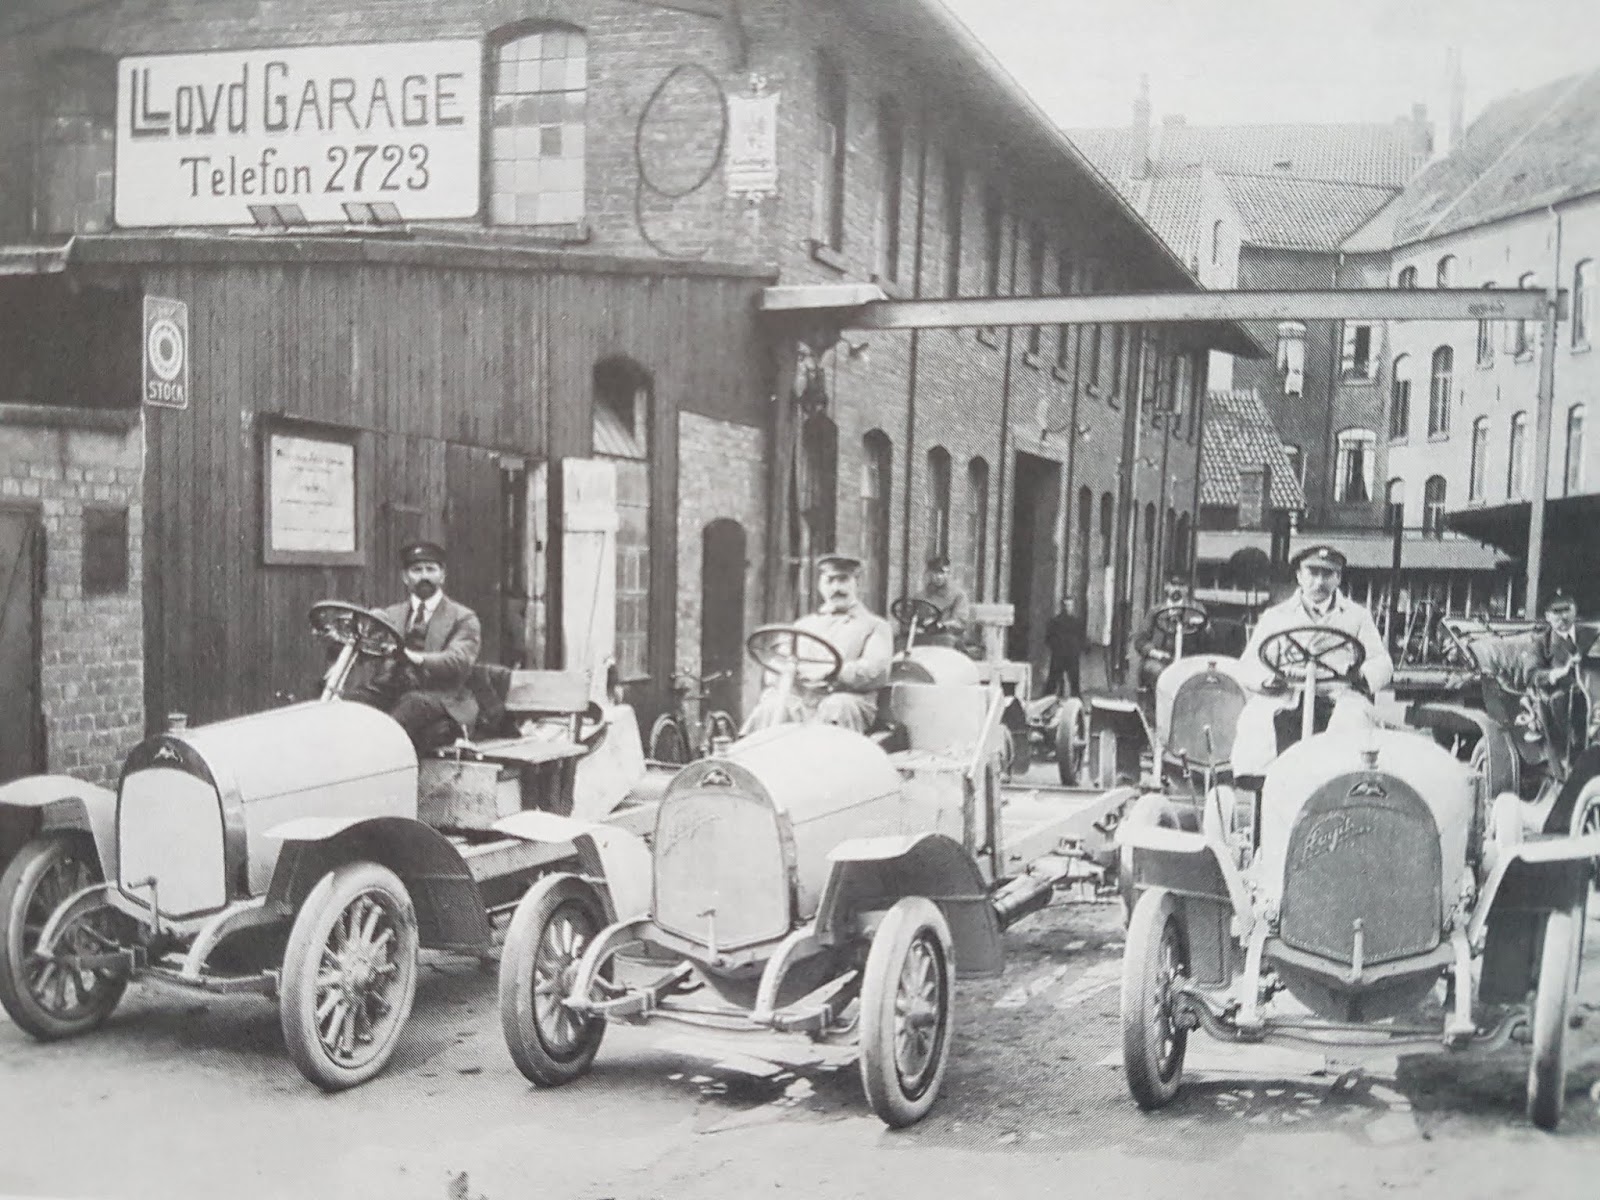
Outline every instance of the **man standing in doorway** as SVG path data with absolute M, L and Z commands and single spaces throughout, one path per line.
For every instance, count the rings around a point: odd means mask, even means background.
M 1081 696 L 1080 670 L 1081 658 L 1087 644 L 1087 633 L 1085 621 L 1079 611 L 1076 598 L 1069 594 L 1062 597 L 1058 611 L 1047 621 L 1044 632 L 1044 641 L 1049 654 L 1048 674 L 1044 686 L 1044 694 Z M 1070 691 L 1061 693 L 1063 679 L 1069 685 Z

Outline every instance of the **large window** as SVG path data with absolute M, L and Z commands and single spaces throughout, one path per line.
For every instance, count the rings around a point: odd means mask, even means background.
M 1373 497 L 1373 482 L 1376 436 L 1372 431 L 1364 429 L 1348 429 L 1337 434 L 1336 450 L 1334 501 L 1341 503 L 1369 503 Z
M 846 178 L 848 98 L 844 74 L 836 62 L 826 53 L 819 53 L 817 59 L 818 117 L 815 154 L 814 238 L 835 250 L 843 250 L 845 235 L 845 182 Z
M 951 457 L 946 449 L 936 446 L 928 451 L 927 458 L 928 479 L 927 552 L 929 556 L 936 554 L 949 555 L 951 502 Z
M 968 496 L 967 516 L 968 522 L 969 584 L 973 597 L 980 601 L 984 599 L 987 561 L 989 486 L 989 467 L 987 461 L 979 456 L 969 461 L 967 472 Z
M 1428 432 L 1430 437 L 1448 434 L 1453 386 L 1453 349 L 1447 345 L 1437 347 L 1432 356 L 1430 387 Z
M 1404 480 L 1398 477 L 1390 480 L 1386 486 L 1384 521 L 1384 529 L 1391 532 L 1404 526 Z
M 1442 475 L 1435 475 L 1428 478 L 1424 486 L 1423 511 L 1423 534 L 1441 538 L 1444 531 L 1443 523 L 1446 501 L 1446 481 Z
M 1341 374 L 1343 378 L 1364 380 L 1372 377 L 1372 324 L 1345 322 L 1341 363 Z
M 1585 405 L 1579 404 L 1570 407 L 1567 416 L 1564 470 L 1564 495 L 1575 495 L 1583 490 L 1583 449 Z
M 1593 259 L 1585 259 L 1575 265 L 1571 298 L 1571 342 L 1574 347 L 1584 347 L 1589 345 L 1594 294 L 1593 290 L 1595 275 Z
M 585 208 L 586 37 L 580 30 L 553 26 L 504 41 L 494 47 L 489 213 L 491 223 L 509 225 L 573 224 L 583 221 Z
M 1469 487 L 1469 502 L 1481 502 L 1485 499 L 1488 450 L 1489 418 L 1480 416 L 1474 423 L 1472 430 Z
M 1476 361 L 1479 366 L 1488 366 L 1493 363 L 1494 355 L 1493 323 L 1486 319 L 1477 321 L 1476 340 Z M 1493 289 L 1493 281 L 1482 284 L 1485 290 Z
M 947 155 L 944 162 L 944 192 L 943 196 L 945 288 L 947 296 L 954 297 L 960 295 L 961 283 L 963 205 L 965 184 L 963 167 L 955 155 Z
M 1531 356 L 1537 341 L 1537 322 L 1531 319 L 1524 319 L 1510 322 L 1510 350 L 1516 357 Z M 1534 272 L 1522 274 L 1517 283 L 1518 289 L 1533 289 L 1537 287 L 1537 279 Z
M 879 135 L 881 176 L 879 190 L 878 235 L 877 242 L 879 275 L 890 281 L 898 280 L 901 251 L 901 218 L 904 165 L 904 125 L 898 107 L 892 99 L 884 98 L 879 105 Z
M 1521 499 L 1525 494 L 1527 469 L 1527 412 L 1520 411 L 1512 415 L 1508 443 L 1507 499 Z
M 1391 440 L 1405 440 L 1408 436 L 1412 385 L 1411 374 L 1411 359 L 1409 355 L 1402 354 L 1395 359 L 1392 370 L 1389 433 Z
M 882 430 L 873 430 L 864 435 L 860 497 L 861 507 L 860 518 L 864 564 L 863 594 L 876 612 L 885 612 L 888 601 L 892 488 L 892 443 Z
M 98 233 L 109 228 L 111 216 L 116 87 L 116 68 L 114 60 L 97 54 L 73 53 L 60 56 L 49 65 L 44 103 L 38 137 L 34 227 L 39 234 Z

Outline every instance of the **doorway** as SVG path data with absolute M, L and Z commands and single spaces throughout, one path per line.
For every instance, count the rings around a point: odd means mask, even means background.
M 43 575 L 43 530 L 36 509 L 6 506 L 0 508 L 0 783 L 45 770 L 40 670 L 40 615 Z
M 731 518 L 710 521 L 702 533 L 701 636 L 701 676 L 705 677 L 726 672 L 726 677 L 715 680 L 707 688 L 708 702 L 705 711 L 718 708 L 733 715 L 736 723 L 742 721 L 742 675 L 744 662 L 746 546 L 744 526 Z
M 1007 656 L 1013 660 L 1032 662 L 1035 674 L 1042 679 L 1046 666 L 1043 633 L 1045 623 L 1056 608 L 1057 548 L 1056 541 L 1060 499 L 1061 467 L 1056 461 L 1020 452 L 1016 456 L 1012 523 L 1009 549 L 1010 577 L 1009 593 L 1015 614 L 1007 643 Z

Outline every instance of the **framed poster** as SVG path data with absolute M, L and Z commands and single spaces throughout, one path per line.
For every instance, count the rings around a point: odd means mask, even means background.
M 260 430 L 263 496 L 263 561 L 268 565 L 362 565 L 366 561 L 360 519 L 361 436 L 358 431 L 280 417 L 263 417 Z

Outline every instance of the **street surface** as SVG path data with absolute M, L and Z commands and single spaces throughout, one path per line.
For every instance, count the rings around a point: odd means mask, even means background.
M 138 986 L 99 1034 L 42 1047 L 0 1021 L 0 1194 L 44 1197 L 458 1199 L 815 1196 L 838 1200 L 908 1196 L 1353 1197 L 1399 1194 L 1462 1198 L 1537 1195 L 1543 1200 L 1600 1196 L 1600 900 L 1591 906 L 1582 1001 L 1587 1025 L 1576 1033 L 1566 1119 L 1558 1135 L 1538 1133 L 1523 1118 L 1526 1052 L 1486 1059 L 1374 1056 L 1363 1062 L 1278 1047 L 1235 1048 L 1192 1035 L 1186 1089 L 1164 1112 L 1143 1115 L 1126 1094 L 1120 1068 L 1118 994 L 1122 929 L 1120 904 L 1060 894 L 1055 905 L 1010 932 L 1004 977 L 959 984 L 955 1051 L 940 1103 L 920 1126 L 891 1134 L 868 1111 L 850 1052 L 786 1040 L 743 1040 L 667 1025 L 609 1030 L 592 1076 L 564 1090 L 536 1091 L 511 1064 L 499 1031 L 495 978 L 474 961 L 427 955 L 404 1045 L 381 1078 L 352 1092 L 326 1097 L 304 1082 L 284 1055 L 275 1008 L 260 999 L 200 999 Z

